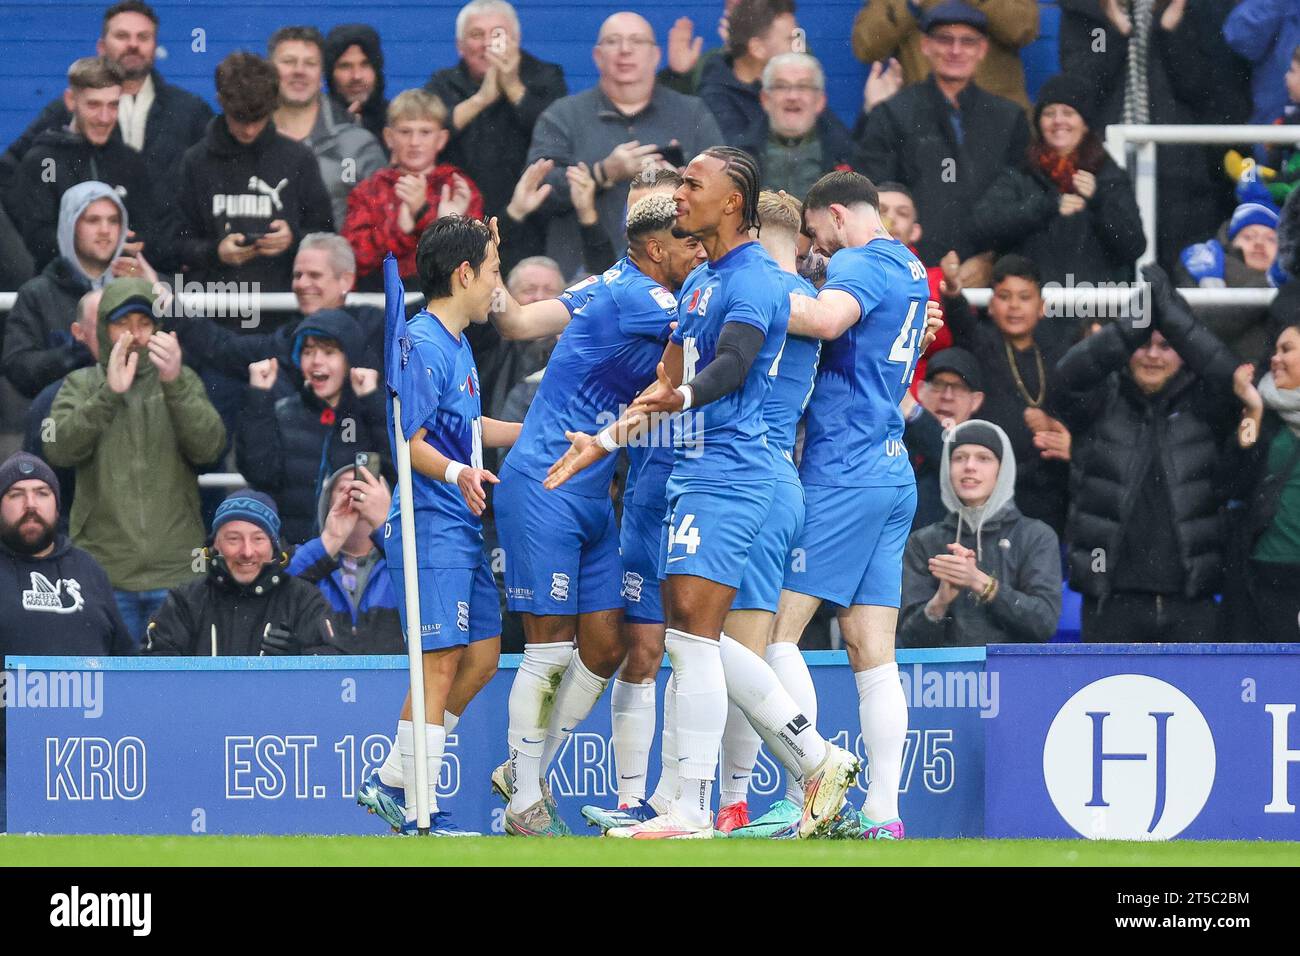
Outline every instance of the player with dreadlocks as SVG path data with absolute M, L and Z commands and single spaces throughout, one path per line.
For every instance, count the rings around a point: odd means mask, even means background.
M 569 452 L 554 465 L 546 485 L 555 488 L 637 436 L 655 414 L 676 413 L 674 462 L 667 486 L 668 509 L 661 552 L 667 651 L 673 668 L 671 708 L 675 730 L 663 765 L 678 768 L 676 796 L 668 811 L 636 825 L 608 830 L 607 836 L 640 839 L 712 837 L 712 789 L 727 712 L 728 694 L 769 740 L 779 758 L 806 781 L 801 836 L 827 831 L 860 767 L 856 757 L 822 739 L 761 656 L 723 634 L 724 621 L 749 569 L 749 553 L 772 508 L 781 463 L 778 450 L 767 442 L 763 411 L 784 345 L 790 302 L 780 266 L 749 233 L 758 227 L 759 178 L 754 160 L 741 150 L 715 146 L 696 156 L 686 169 L 676 200 L 676 233 L 697 238 L 709 260 L 689 275 L 678 297 L 679 324 L 659 366 L 656 380 L 619 420 L 593 439 L 577 435 Z

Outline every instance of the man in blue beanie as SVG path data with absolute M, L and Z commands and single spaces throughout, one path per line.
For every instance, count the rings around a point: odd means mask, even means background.
M 325 598 L 312 584 L 289 575 L 287 555 L 280 549 L 280 518 L 274 500 L 264 493 L 246 490 L 231 493 L 216 510 L 210 544 L 204 555 L 207 576 L 189 585 L 171 590 L 147 628 L 144 654 L 158 655 L 203 656 L 249 655 L 266 656 L 339 653 L 331 643 L 333 631 Z

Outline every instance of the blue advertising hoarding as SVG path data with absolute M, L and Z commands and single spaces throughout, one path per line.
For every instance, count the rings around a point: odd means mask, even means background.
M 987 670 L 1002 692 L 999 713 L 987 722 L 986 834 L 991 837 L 1084 837 L 1098 839 L 1300 839 L 1300 716 L 1300 645 L 1099 645 L 1010 645 L 988 648 Z
M 407 679 L 405 657 L 118 659 L 28 657 L 7 659 L 3 690 L 8 722 L 7 788 L 9 832 L 78 833 L 366 834 L 388 832 L 384 825 L 355 806 L 355 787 L 387 754 Z M 911 836 L 978 836 L 983 829 L 984 727 L 999 711 L 998 687 L 985 676 L 983 649 L 899 651 L 900 675 L 911 715 L 903 767 L 901 808 Z M 504 807 L 489 793 L 489 773 L 506 757 L 506 701 L 518 657 L 505 656 L 499 672 L 471 705 L 449 742 L 438 785 L 441 803 L 466 827 L 500 834 Z M 616 792 L 607 695 L 557 756 L 549 777 L 563 815 L 575 832 L 585 832 L 579 808 L 586 803 L 614 805 Z M 807 653 L 819 699 L 818 725 L 824 734 L 864 757 L 853 678 L 843 652 Z M 776 762 L 763 751 L 751 787 L 751 811 L 760 812 L 781 794 L 782 780 Z M 652 782 L 658 768 L 658 732 L 650 761 Z M 659 675 L 660 719 L 666 670 Z M 860 804 L 866 773 L 852 799 Z

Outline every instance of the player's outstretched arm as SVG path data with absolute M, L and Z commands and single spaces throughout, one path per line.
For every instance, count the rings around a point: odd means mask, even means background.
M 798 293 L 790 293 L 791 306 L 788 333 L 801 336 L 831 340 L 836 339 L 858 321 L 861 316 L 861 308 L 857 300 L 850 294 L 838 289 L 823 289 L 815 299 Z
M 422 427 L 412 437 L 409 443 L 413 470 L 429 478 L 457 486 L 474 516 L 481 515 L 486 505 L 486 489 L 483 482 L 499 483 L 499 479 L 487 469 L 471 467 L 463 463 L 456 462 L 443 455 L 423 440 L 428 430 Z
M 660 362 L 657 382 L 633 402 L 632 409 L 649 415 L 675 412 L 712 403 L 742 387 L 756 358 L 766 339 L 766 331 L 746 322 L 730 321 L 724 323 L 717 342 L 713 360 L 693 377 L 689 384 L 681 384 L 680 365 L 676 377 L 668 372 L 666 363 Z
M 522 423 L 498 420 L 482 416 L 481 420 L 483 446 L 495 448 L 512 447 L 518 439 L 522 429 Z
M 557 335 L 564 331 L 570 320 L 569 309 L 558 299 L 546 299 L 524 305 L 520 305 L 503 285 L 497 292 L 492 313 L 493 323 L 503 339 L 516 341 L 537 339 Z
M 669 341 L 658 367 L 658 377 L 614 423 L 595 436 L 579 432 L 565 432 L 572 445 L 551 467 L 543 484 L 546 489 L 558 488 L 576 474 L 598 462 L 606 456 L 627 445 L 650 425 L 651 418 L 636 407 L 638 402 L 661 389 L 665 380 L 672 389 L 682 378 L 683 356 L 682 345 Z

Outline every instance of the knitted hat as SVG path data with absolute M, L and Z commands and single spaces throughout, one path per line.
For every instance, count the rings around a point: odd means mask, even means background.
M 1046 80 L 1039 90 L 1034 112 L 1034 130 L 1040 130 L 1041 113 L 1049 104 L 1064 104 L 1076 110 L 1090 129 L 1094 128 L 1093 115 L 1095 104 L 1093 92 L 1087 82 L 1076 76 L 1064 74 L 1059 74 Z
M 264 493 L 246 489 L 230 493 L 218 507 L 213 520 L 212 531 L 214 538 L 223 525 L 234 520 L 241 520 L 249 522 L 261 528 L 271 540 L 273 551 L 278 552 L 280 548 L 279 538 L 281 527 L 281 523 L 276 504 L 270 496 Z
M 0 464 L 0 497 L 18 482 L 25 480 L 40 480 L 48 485 L 55 496 L 56 508 L 60 507 L 59 497 L 60 489 L 58 481 L 53 471 L 48 464 L 38 457 L 23 451 L 17 451 Z
M 1001 439 L 997 432 L 990 426 L 981 422 L 971 422 L 962 427 L 960 433 L 954 436 L 950 444 L 949 452 L 950 456 L 957 447 L 965 445 L 975 445 L 988 448 L 1001 463 L 1003 450 Z
M 1244 229 L 1253 225 L 1263 225 L 1274 230 L 1278 229 L 1279 219 L 1278 211 L 1270 206 L 1259 202 L 1246 202 L 1237 206 L 1230 220 L 1228 235 L 1230 240 L 1234 239 Z

